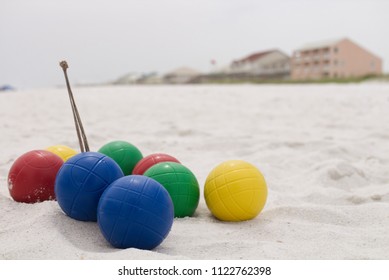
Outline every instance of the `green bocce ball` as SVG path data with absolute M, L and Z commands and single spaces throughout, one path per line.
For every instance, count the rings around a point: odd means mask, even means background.
M 162 162 L 151 167 L 143 174 L 157 181 L 164 186 L 164 187 L 169 193 L 174 205 L 174 213 L 175 217 L 179 217 L 192 216 L 198 206 L 200 193 L 198 181 L 193 173 L 186 167 L 179 163 L 173 162 Z
M 143 156 L 139 149 L 133 145 L 125 141 L 113 141 L 106 144 L 97 151 L 113 159 L 120 167 L 125 175 L 129 175 L 132 174 L 132 171 L 135 166 L 143 157 Z

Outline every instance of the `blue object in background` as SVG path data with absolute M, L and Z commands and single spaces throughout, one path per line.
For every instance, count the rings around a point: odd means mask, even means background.
M 160 244 L 167 236 L 172 226 L 174 217 L 174 206 L 169 194 L 163 186 L 155 180 L 145 176 L 137 175 L 130 175 L 121 178 L 112 183 L 105 191 L 102 195 L 98 207 L 98 223 L 103 235 L 110 244 L 117 248 L 134 248 L 151 250 Z
M 55 192 L 57 200 L 61 208 L 68 216 L 77 220 L 86 221 L 97 221 L 97 208 L 100 197 L 109 184 L 124 176 L 123 172 L 117 163 L 110 158 L 100 153 L 94 152 L 84 152 L 74 156 L 65 162 L 58 172 L 55 183 Z
M 0 91 L 11 91 L 15 90 L 15 88 L 9 85 L 2 85 L 4 86 L 0 86 Z

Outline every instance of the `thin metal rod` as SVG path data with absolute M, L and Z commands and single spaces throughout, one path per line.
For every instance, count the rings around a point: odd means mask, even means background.
M 81 152 L 85 152 L 89 151 L 89 146 L 81 120 L 71 89 L 68 77 L 67 72 L 68 65 L 66 61 L 62 61 L 61 60 L 60 65 L 63 70 L 66 82 L 68 92 L 71 105 L 73 114 L 73 116 L 76 128 L 77 135 L 81 151 Z

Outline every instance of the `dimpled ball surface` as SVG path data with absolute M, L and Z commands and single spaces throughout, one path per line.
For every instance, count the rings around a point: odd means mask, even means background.
M 136 165 L 133 170 L 132 174 L 135 175 L 143 175 L 145 171 L 155 164 L 162 162 L 175 162 L 180 163 L 176 158 L 167 154 L 161 153 L 156 153 L 147 156 L 140 160 Z
M 151 250 L 160 244 L 166 237 L 170 231 L 173 223 L 174 215 L 173 204 L 168 193 L 162 185 L 150 178 L 138 175 L 129 175 L 121 178 L 112 183 L 105 191 L 101 197 L 98 207 L 98 224 L 103 235 L 110 244 L 117 248 L 135 248 Z
M 175 217 L 179 217 L 192 216 L 197 208 L 199 201 L 199 187 L 197 179 L 191 171 L 187 167 L 175 162 L 163 162 L 155 165 L 148 169 L 144 174 L 144 175 L 156 180 L 163 185 L 170 195 L 173 200 Z
M 213 169 L 206 179 L 204 190 L 204 195 L 208 208 L 216 218 L 225 221 L 242 221 L 251 219 L 257 216 L 261 211 L 266 203 L 267 195 L 267 188 L 265 180 L 260 171 L 254 166 L 247 162 L 239 160 L 231 160 L 222 163 Z
M 68 216 L 77 220 L 86 221 L 97 221 L 97 206 L 101 195 L 108 185 L 117 179 L 123 177 L 123 172 L 114 160 L 100 153 L 94 152 L 84 152 L 74 156 L 64 163 L 58 173 L 55 183 L 55 191 L 58 202 L 61 208 Z
M 63 145 L 55 145 L 47 148 L 45 149 L 59 156 L 64 162 L 66 161 L 73 156 L 77 154 L 77 151 L 67 146 Z
M 138 162 L 143 158 L 143 156 L 139 149 L 130 143 L 123 141 L 113 141 L 106 144 L 97 151 L 115 160 L 123 171 L 124 175 L 128 175 L 132 174 L 133 169 Z
M 32 203 L 55 199 L 54 186 L 57 173 L 63 163 L 62 159 L 56 155 L 46 150 L 34 150 L 26 153 L 19 157 L 13 164 L 10 169 L 8 176 L 8 187 L 11 197 L 18 202 Z

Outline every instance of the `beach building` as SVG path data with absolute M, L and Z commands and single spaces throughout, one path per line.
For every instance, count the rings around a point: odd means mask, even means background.
M 137 84 L 139 79 L 143 76 L 142 75 L 141 73 L 128 73 L 120 77 L 116 80 L 112 82 L 113 84 L 120 85 Z
M 202 74 L 196 70 L 193 69 L 188 67 L 180 67 L 168 73 L 163 76 L 163 80 L 165 83 L 172 84 L 183 84 L 192 82 L 192 81 Z
M 232 75 L 245 77 L 246 76 L 250 77 L 267 78 L 281 78 L 281 79 L 289 77 L 290 69 L 290 57 L 281 51 L 276 49 L 254 53 L 249 55 L 243 58 L 238 60 L 234 60 L 230 65 L 229 74 Z
M 382 74 L 382 60 L 376 55 L 352 41 L 346 38 L 339 39 L 312 43 L 306 45 L 294 51 L 291 60 L 291 78 L 295 80 L 319 79 L 328 78 L 338 78 L 361 77 L 368 75 L 377 75 Z
M 148 73 L 129 73 L 123 76 L 112 82 L 112 84 L 119 85 L 123 85 L 142 84 L 162 84 L 163 82 L 163 78 L 159 73 L 155 72 L 150 72 Z

